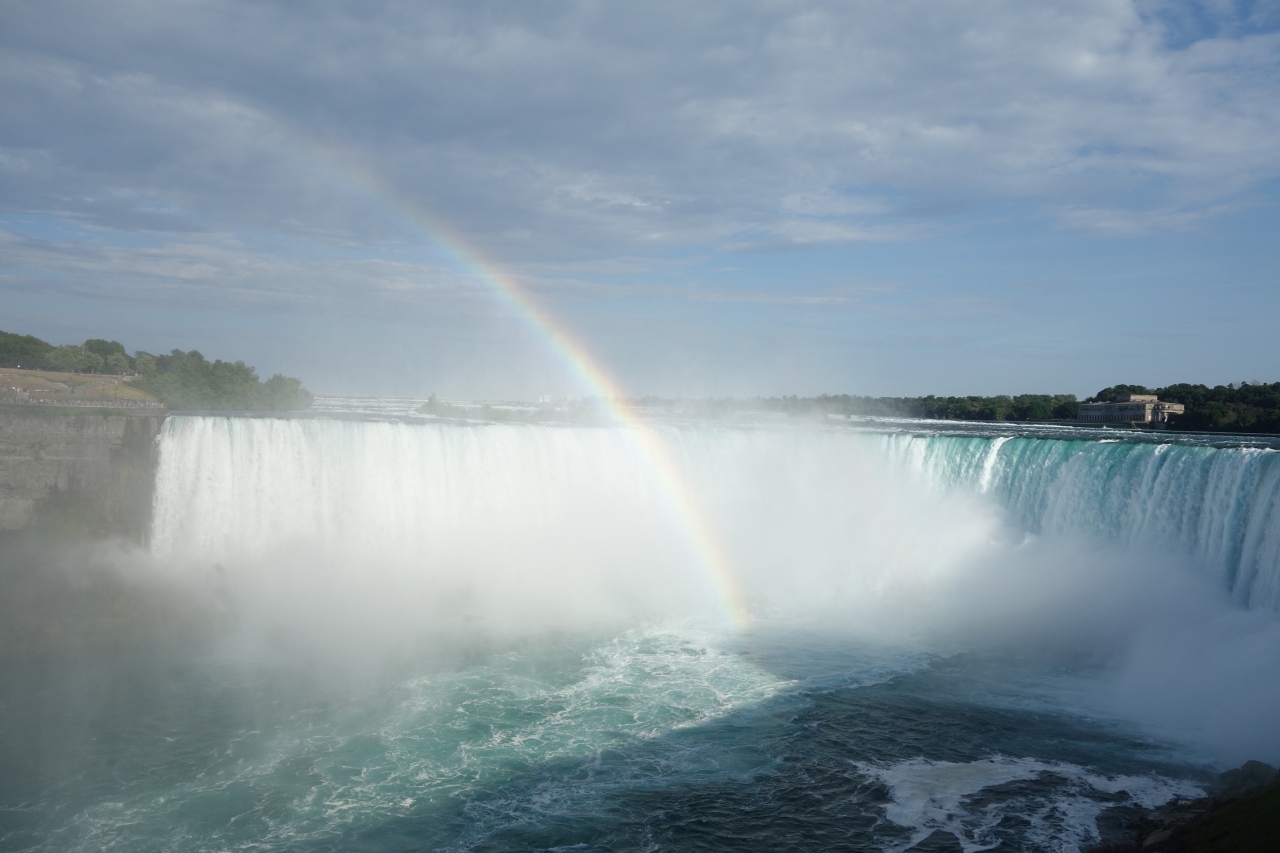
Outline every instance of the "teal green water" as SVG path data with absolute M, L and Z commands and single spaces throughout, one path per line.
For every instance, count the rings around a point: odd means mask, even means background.
M 1056 430 L 1053 438 L 1023 436 L 988 425 L 951 434 L 885 436 L 887 451 L 940 487 L 957 488 L 990 496 L 1010 511 L 1025 531 L 1048 535 L 1079 534 L 1116 546 L 1148 546 L 1193 560 L 1198 569 L 1214 577 L 1243 605 L 1280 609 L 1280 451 L 1259 441 L 1258 446 L 1219 446 L 1159 433 L 1134 437 L 1069 439 L 1070 431 Z
M 1276 616 L 1278 462 L 1271 448 L 960 431 L 945 433 L 670 428 L 663 434 L 736 559 L 758 619 L 742 633 L 707 615 L 680 539 L 643 458 L 614 430 L 178 418 L 164 437 L 152 553 L 108 556 L 125 580 L 215 617 L 222 631 L 180 644 L 142 630 L 136 644 L 8 666 L 0 692 L 0 849 L 37 851 L 820 850 L 994 849 L 1074 852 L 1097 842 L 1103 809 L 1196 794 L 1215 766 L 1247 757 L 1271 758 L 1280 669 Z M 1001 584 L 1021 572 L 1050 586 L 1038 611 L 1001 598 Z M 1069 584 L 1081 563 L 1115 552 L 1101 570 Z M 904 593 L 932 599 L 915 609 Z
M 1204 771 L 1166 747 L 1123 727 L 1061 708 L 1054 688 L 1075 682 L 1080 673 L 1047 674 L 1014 661 L 895 652 L 797 636 L 733 641 L 674 625 L 633 630 L 612 638 L 526 641 L 519 649 L 476 648 L 443 668 L 438 662 L 413 675 L 362 686 L 314 673 L 222 658 L 122 663 L 44 694 L 41 713 L 24 718 L 7 706 L 4 726 L 27 744 L 8 752 L 24 772 L 4 775 L 4 849 L 165 851 L 267 850 L 796 849 L 901 849 L 938 829 L 951 831 L 973 850 L 1004 840 L 1019 849 L 1070 850 L 1091 840 L 1093 816 L 1114 803 L 1159 801 L 1194 790 Z M 898 823 L 885 817 L 896 802 Z

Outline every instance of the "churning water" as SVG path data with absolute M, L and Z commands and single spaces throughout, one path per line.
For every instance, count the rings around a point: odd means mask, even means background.
M 1274 448 L 1071 432 L 990 428 L 661 425 L 647 446 L 625 428 L 421 423 L 406 419 L 173 417 L 162 435 L 149 550 L 111 556 L 131 585 L 161 590 L 206 630 L 169 648 L 132 649 L 47 688 L 39 701 L 6 705 L 1 722 L 28 735 L 19 768 L 3 774 L 0 847 L 48 850 L 906 850 L 923 842 L 935 849 L 1076 851 L 1098 841 L 1097 814 L 1118 803 L 1153 805 L 1198 791 L 1209 769 L 1248 758 L 1279 759 L 1280 455 Z

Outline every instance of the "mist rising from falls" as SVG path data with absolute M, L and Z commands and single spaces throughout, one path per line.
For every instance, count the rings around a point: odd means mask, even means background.
M 1152 558 L 1182 554 L 1220 582 L 1243 605 L 1275 609 L 1280 606 L 1280 451 L 1257 448 L 1223 448 L 1147 443 L 1049 440 L 1013 437 L 986 438 L 946 436 L 896 436 L 886 439 L 891 453 L 940 488 L 958 488 L 991 495 L 1028 531 L 1046 535 L 1084 535 L 1119 546 L 1153 549 Z
M 657 428 L 687 492 L 718 539 L 760 630 L 808 630 L 947 651 L 990 646 L 1106 665 L 1114 686 L 1106 707 L 1199 740 L 1232 757 L 1280 757 L 1271 716 L 1280 711 L 1280 622 L 1280 454 L 1267 450 L 1028 438 L 685 426 Z M 679 620 L 726 629 L 724 594 L 710 574 L 663 479 L 624 429 L 513 425 L 464 426 L 316 419 L 173 417 L 162 434 L 151 545 L 156 561 L 207 583 L 247 629 L 334 656 L 375 657 L 411 638 L 624 627 L 654 620 Z
M 648 458 L 623 429 L 500 426 L 468 427 L 351 421 L 181 417 L 170 420 L 162 441 L 151 546 L 158 558 L 206 567 L 216 564 L 248 583 L 301 589 L 316 604 L 350 609 L 353 596 L 384 596 L 386 608 L 417 607 L 430 620 L 483 619 L 491 625 L 557 626 L 658 617 L 724 619 L 725 593 L 690 540 L 691 523 Z M 680 470 L 678 488 L 689 492 L 706 513 L 741 585 L 761 612 L 808 611 L 864 597 L 880 588 L 923 583 L 994 533 L 996 516 L 932 496 L 917 484 L 891 475 L 861 437 L 839 434 L 671 428 L 661 435 Z M 921 515 L 920 500 L 935 505 L 929 521 L 935 531 L 950 518 L 951 532 L 944 537 L 885 536 L 875 531 L 900 528 Z
M 175 418 L 165 433 L 157 480 L 152 549 L 160 558 L 205 568 L 216 563 L 251 608 L 256 600 L 284 601 L 276 616 L 312 621 L 324 633 L 363 619 L 362 630 L 436 629 L 464 623 L 503 630 L 634 621 L 707 597 L 705 582 L 650 469 L 627 436 L 615 430 L 574 430 L 509 427 L 475 428 L 334 420 Z
M 645 439 L 624 428 L 402 423 L 384 419 L 171 417 L 161 434 L 150 544 L 0 542 L 15 627 L 32 655 L 11 661 L 0 691 L 0 804 L 0 846 L 42 850 L 587 849 L 780 849 L 811 845 L 903 851 L 944 829 L 968 849 L 1082 850 L 1100 841 L 1101 812 L 1199 792 L 1206 767 L 1280 758 L 1280 617 L 1277 613 L 1278 452 L 1060 430 L 916 425 L 894 434 L 827 425 L 657 424 Z M 735 588 L 715 573 L 713 540 Z M 734 597 L 750 607 L 750 624 L 735 620 Z
M 439 578 L 486 569 L 523 588 L 560 577 L 590 587 L 607 575 L 625 597 L 661 579 L 665 601 L 715 596 L 683 529 L 685 524 L 648 459 L 621 429 L 491 426 L 466 427 L 359 421 L 174 417 L 163 435 L 152 532 L 152 551 L 163 557 L 232 563 L 305 554 L 319 562 L 398 567 Z M 664 431 L 687 488 L 707 511 L 744 584 L 767 587 L 771 573 L 842 589 L 858 576 L 881 588 L 888 582 L 932 578 L 993 538 L 1020 532 L 1086 540 L 1158 559 L 1188 560 L 1248 607 L 1280 607 L 1280 453 L 1266 449 L 948 435 L 886 435 L 831 431 L 749 431 L 704 427 Z

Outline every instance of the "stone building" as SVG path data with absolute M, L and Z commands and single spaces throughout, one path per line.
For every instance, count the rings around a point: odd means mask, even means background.
M 1186 407 L 1182 404 L 1159 401 L 1156 395 L 1138 394 L 1119 394 L 1114 402 L 1080 403 L 1077 421 L 1081 423 L 1162 425 L 1167 423 L 1169 416 L 1183 413 Z

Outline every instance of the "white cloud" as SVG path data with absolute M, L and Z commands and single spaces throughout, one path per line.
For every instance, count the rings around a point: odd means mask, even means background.
M 125 247 L 76 241 L 40 240 L 0 231 L 0 251 L 7 263 L 9 287 L 19 287 L 28 293 L 42 291 L 86 297 L 150 303 L 240 309 L 303 309 L 341 304 L 348 311 L 381 310 L 406 301 L 420 308 L 424 303 L 448 304 L 455 311 L 465 302 L 488 298 L 484 282 L 445 267 L 416 262 L 334 256 L 291 259 L 248 246 L 228 235 L 212 235 L 202 240 L 173 240 L 154 245 Z
M 921 234 L 933 209 L 1015 200 L 1069 227 L 1131 233 L 1193 226 L 1280 173 L 1280 35 L 1257 3 L 1241 14 L 1218 2 L 1197 10 L 1198 31 L 1177 4 L 1101 0 L 1030 4 L 1005 0 L 716 4 L 661 2 L 635 6 L 383 2 L 349 13 L 341 7 L 245 4 L 224 0 L 195 4 L 56 2 L 8 9 L 0 63 L 0 199 L 9 211 L 38 212 L 124 230 L 255 231 L 360 246 L 414 239 L 353 182 L 343 163 L 358 163 L 412 205 L 447 219 L 490 251 L 515 263 L 744 245 L 744 233 L 798 245 L 906 238 Z

